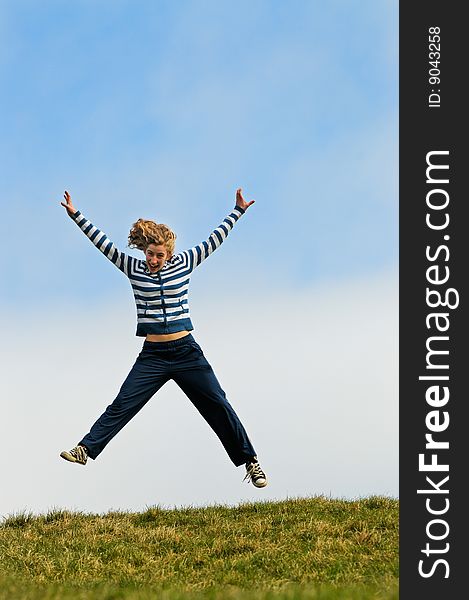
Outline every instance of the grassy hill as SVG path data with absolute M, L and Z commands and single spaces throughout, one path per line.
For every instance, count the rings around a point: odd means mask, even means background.
M 75 513 L 59 510 L 36 516 L 25 513 L 8 516 L 0 525 L 0 600 L 83 600 L 87 599 L 170 600 L 207 599 L 218 600 L 398 600 L 398 500 L 384 497 L 372 497 L 351 501 L 313 497 L 274 502 L 245 503 L 235 507 L 217 506 L 168 510 L 153 506 L 142 513 L 112 512 L 102 515 Z

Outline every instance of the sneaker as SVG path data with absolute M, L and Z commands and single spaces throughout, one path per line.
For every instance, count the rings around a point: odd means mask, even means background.
M 84 465 L 86 464 L 88 457 L 87 449 L 83 445 L 78 445 L 69 451 L 65 451 L 61 452 L 60 456 L 68 461 L 73 462 Z
M 246 475 L 243 481 L 247 479 L 248 481 L 252 482 L 255 487 L 261 488 L 267 486 L 267 479 L 265 474 L 260 467 L 257 457 L 253 457 L 253 459 L 246 463 Z

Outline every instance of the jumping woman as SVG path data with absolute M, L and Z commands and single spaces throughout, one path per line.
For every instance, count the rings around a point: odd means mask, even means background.
M 128 246 L 145 252 L 145 260 L 121 253 L 108 237 L 81 214 L 73 205 L 71 195 L 65 190 L 62 205 L 81 230 L 104 255 L 129 278 L 135 299 L 137 314 L 137 336 L 145 337 L 142 349 L 116 397 L 77 445 L 69 451 L 64 451 L 59 455 L 68 461 L 85 465 L 89 456 L 94 461 L 111 440 L 170 378 L 181 388 L 217 435 L 235 466 L 246 465 L 245 478 L 259 488 L 267 486 L 267 479 L 259 464 L 255 451 L 242 424 L 227 399 L 211 367 L 191 333 L 193 327 L 190 317 L 188 302 L 189 283 L 192 272 L 221 245 L 237 221 L 255 201 L 244 201 L 242 189 L 236 191 L 236 205 L 232 211 L 206 240 L 188 250 L 174 254 L 176 234 L 167 226 L 150 220 L 139 219 L 133 226 L 128 237 Z

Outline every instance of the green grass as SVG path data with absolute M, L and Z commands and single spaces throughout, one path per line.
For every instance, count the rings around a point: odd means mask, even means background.
M 384 497 L 372 497 L 351 501 L 313 497 L 274 502 L 245 503 L 235 507 L 217 506 L 169 510 L 153 506 L 142 513 L 114 512 L 100 515 L 54 510 L 40 516 L 24 513 L 8 516 L 0 525 L 0 599 L 43 600 L 121 599 L 134 600 L 160 599 L 168 600 L 398 600 L 398 500 Z

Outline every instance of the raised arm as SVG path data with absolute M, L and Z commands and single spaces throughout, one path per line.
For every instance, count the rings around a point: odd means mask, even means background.
M 119 251 L 105 233 L 98 229 L 77 210 L 72 203 L 72 199 L 67 190 L 64 194 L 65 201 L 60 204 L 65 207 L 68 214 L 71 218 L 98 249 L 114 264 L 123 272 L 128 276 L 131 266 L 131 261 L 135 259 Z
M 189 259 L 192 270 L 198 266 L 216 250 L 222 244 L 237 221 L 255 201 L 246 202 L 242 194 L 242 190 L 240 187 L 236 193 L 236 204 L 233 210 L 216 229 L 212 231 L 208 238 L 196 246 L 181 253 Z

